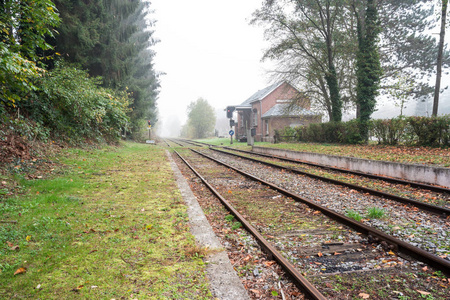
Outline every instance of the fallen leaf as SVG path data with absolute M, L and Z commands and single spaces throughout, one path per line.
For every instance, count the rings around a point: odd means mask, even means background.
M 324 255 L 320 252 L 318 252 L 317 256 L 320 257 L 322 257 Z
M 79 286 L 71 290 L 71 291 L 75 292 L 79 292 L 84 286 L 85 285 L 79 285 Z
M 31 240 L 31 236 L 29 235 L 27 236 L 26 237 L 26 241 L 30 241 Z
M 396 254 L 392 251 L 389 251 L 388 254 L 390 255 L 394 255 Z
M 268 261 L 264 262 L 264 264 L 268 267 L 276 263 L 275 261 Z
M 428 270 L 427 266 L 426 266 L 421 269 L 425 272 Z
M 14 244 L 8 241 L 6 242 L 9 247 L 13 247 L 14 245 Z
M 418 292 L 422 295 L 429 295 L 432 293 L 428 292 L 419 290 L 415 290 Z
M 335 252 L 334 251 L 334 255 L 341 255 L 343 253 Z
M 15 275 L 26 273 L 27 269 L 26 271 L 26 268 L 22 268 L 24 267 L 17 269 L 14 274 Z
M 359 296 L 363 299 L 369 299 L 370 295 L 365 293 L 361 293 L 357 296 Z

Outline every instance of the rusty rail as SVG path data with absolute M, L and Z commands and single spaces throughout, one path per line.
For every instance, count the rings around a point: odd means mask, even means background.
M 336 212 L 318 204 L 306 198 L 301 197 L 284 189 L 250 174 L 236 168 L 200 152 L 192 149 L 189 149 L 192 151 L 215 162 L 235 171 L 249 178 L 262 183 L 295 200 L 303 203 L 321 212 L 325 215 L 366 235 L 371 235 L 392 245 L 394 245 L 398 252 L 408 255 L 426 263 L 440 270 L 445 274 L 450 275 L 450 261 L 444 259 L 396 238 L 389 235 L 379 230 L 361 223 L 342 214 Z
M 420 188 L 442 193 L 450 193 L 450 189 L 444 187 L 431 185 L 418 182 L 409 181 L 400 179 L 366 173 L 344 169 L 335 167 L 327 166 L 315 163 L 299 160 L 291 159 L 284 157 L 279 156 L 260 153 L 227 147 L 223 147 L 224 149 L 265 157 L 272 158 L 289 162 L 304 164 L 307 165 L 340 172 L 376 179 L 381 180 L 398 184 L 410 185 L 412 187 Z
M 245 219 L 224 197 L 219 194 L 217 190 L 204 179 L 199 172 L 192 167 L 177 151 L 174 151 L 180 158 L 200 179 L 208 188 L 236 218 L 246 229 L 251 235 L 253 235 L 260 245 L 262 249 L 276 260 L 293 280 L 297 287 L 301 290 L 305 292 L 310 299 L 324 300 L 326 299 L 306 278 L 301 275 L 295 267 L 288 261 Z M 191 149 L 192 151 L 196 151 Z
M 313 174 L 295 169 L 278 165 L 253 158 L 240 155 L 213 148 L 209 149 L 222 153 L 242 158 L 273 167 L 281 169 L 292 172 L 298 174 L 307 176 L 316 179 L 331 183 L 348 187 L 352 189 L 371 194 L 377 196 L 382 197 L 396 201 L 402 203 L 412 205 L 420 209 L 445 217 L 450 216 L 450 209 L 411 199 L 391 194 L 349 183 L 338 180 L 325 177 L 319 175 Z

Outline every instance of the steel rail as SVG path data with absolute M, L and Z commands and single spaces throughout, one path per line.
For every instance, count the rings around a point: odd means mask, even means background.
M 175 150 L 174 151 L 180 158 L 195 174 L 222 203 L 226 208 L 231 213 L 236 217 L 251 235 L 253 235 L 260 245 L 263 250 L 281 265 L 286 272 L 291 277 L 298 288 L 306 293 L 311 299 L 324 300 L 326 299 L 306 278 L 301 275 L 295 267 L 287 260 L 244 218 L 224 197 L 220 195 L 218 191 L 210 184 L 206 180 L 200 173 L 196 170 Z
M 182 147 L 186 147 L 185 146 L 179 143 L 175 140 L 174 139 L 170 139 L 168 140 Z
M 398 252 L 408 255 L 426 263 L 440 270 L 445 274 L 450 275 L 450 261 L 444 259 L 415 246 L 389 235 L 377 229 L 359 222 L 316 203 L 306 198 L 302 197 L 287 190 L 234 167 L 193 149 L 190 149 L 191 151 L 218 163 L 243 175 L 254 180 L 262 183 L 295 200 L 303 203 L 321 212 L 331 218 L 354 229 L 359 232 L 366 235 L 371 235 L 390 244 L 395 246 Z
M 178 139 L 176 140 L 180 141 L 193 145 L 198 147 L 201 146 L 206 146 L 211 147 L 212 145 L 199 142 L 183 139 Z
M 398 183 L 418 188 L 426 189 L 437 192 L 444 193 L 450 193 L 450 189 L 448 188 L 437 186 L 399 179 L 378 175 L 349 170 L 335 167 L 327 166 L 319 164 L 308 162 L 300 160 L 291 159 L 279 156 L 260 153 L 227 147 L 222 147 L 225 149 L 250 154 L 266 157 L 277 159 L 281 160 L 295 163 L 299 163 L 330 170 L 346 173 L 362 176 L 370 178 L 382 180 L 394 183 Z
M 219 149 L 209 148 L 211 150 L 245 159 L 277 168 L 292 172 L 298 174 L 307 176 L 316 179 L 335 184 L 345 186 L 358 191 L 369 193 L 369 194 L 393 200 L 398 202 L 412 205 L 422 210 L 433 213 L 445 218 L 445 217 L 450 216 L 450 209 L 426 203 L 412 199 L 406 198 L 388 193 L 365 187 L 349 183 L 334 179 L 329 178 L 288 167 L 283 166 L 249 157 L 244 156 L 234 153 L 227 152 Z
M 190 141 L 197 144 L 199 144 L 210 147 L 219 147 L 216 145 L 214 145 L 202 142 L 194 141 Z M 188 142 L 189 140 L 184 139 L 180 139 L 180 140 Z

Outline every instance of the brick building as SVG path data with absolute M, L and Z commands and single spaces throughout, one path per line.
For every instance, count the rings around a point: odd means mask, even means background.
M 321 115 L 310 111 L 310 101 L 306 98 L 295 88 L 284 80 L 258 91 L 249 98 L 239 105 L 235 106 L 237 113 L 237 122 L 235 130 L 237 139 L 246 138 L 252 128 L 255 134 L 255 141 L 262 141 L 273 142 L 275 129 L 281 129 L 287 126 L 295 127 L 315 123 L 321 122 Z M 295 106 L 291 103 L 295 100 Z

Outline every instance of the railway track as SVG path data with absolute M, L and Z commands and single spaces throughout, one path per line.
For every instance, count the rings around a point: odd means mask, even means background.
M 272 186 L 272 190 L 262 189 L 260 184 L 246 179 L 231 179 L 238 175 L 229 176 L 226 170 L 233 169 L 229 165 L 217 172 L 217 177 L 210 174 L 206 177 L 215 185 L 217 190 L 221 191 L 231 198 L 230 203 L 237 206 L 239 211 L 243 211 L 253 225 L 289 262 L 319 285 L 321 290 L 327 291 L 327 298 L 342 299 L 343 294 L 336 293 L 336 287 L 343 284 L 335 281 L 332 277 L 354 278 L 355 274 L 361 278 L 381 278 L 387 274 L 394 277 L 403 282 L 408 275 L 418 273 L 426 267 L 410 259 L 412 255 L 439 269 L 435 272 L 449 273 L 449 261 L 436 256 L 402 241 L 389 236 L 380 231 L 355 221 L 341 214 L 337 219 L 346 225 L 340 224 L 326 217 L 336 213 L 313 202 L 308 203 L 308 199 L 299 197 L 283 188 Z M 211 162 L 205 162 L 206 156 L 199 157 L 191 155 L 196 165 L 207 173 L 211 173 L 218 166 L 210 166 Z M 264 222 L 260 221 L 258 216 L 242 202 L 257 206 L 256 211 L 264 212 L 269 205 L 271 213 L 276 214 L 276 219 L 263 217 Z M 226 191 L 231 183 L 233 190 L 232 194 Z M 306 286 L 299 284 L 300 288 L 304 290 Z M 407 292 L 397 291 L 406 296 Z M 198 152 L 194 155 L 205 155 Z M 396 256 L 397 252 L 403 256 Z M 265 181 L 265 185 L 271 184 Z M 264 202 L 259 201 L 264 198 Z
M 291 163 L 304 165 L 314 167 L 323 170 L 328 170 L 336 173 L 331 174 L 344 173 L 349 174 L 372 179 L 379 180 L 386 182 L 390 182 L 396 184 L 400 184 L 417 188 L 436 192 L 450 195 L 450 189 L 444 187 L 426 184 L 418 182 L 409 181 L 405 180 L 372 174 L 365 173 L 356 171 L 350 170 L 334 167 L 298 160 L 288 158 L 249 151 L 228 147 L 221 147 L 224 149 L 232 151 L 239 152 L 255 156 L 263 157 L 267 158 L 286 162 Z M 195 141 L 185 140 L 179 140 L 188 143 L 192 145 L 206 147 L 218 147 L 213 145 L 205 143 Z
M 443 207 L 412 199 L 381 191 L 355 184 L 319 175 L 301 170 L 296 165 L 290 166 L 285 166 L 271 162 L 257 159 L 247 156 L 239 155 L 235 153 L 225 151 L 218 149 L 210 148 L 210 149 L 224 154 L 249 160 L 294 173 L 307 176 L 327 182 L 343 186 L 365 193 L 390 199 L 402 203 L 411 205 L 428 212 L 432 212 L 445 218 L 450 216 L 450 208 Z M 448 201 L 450 194 L 450 190 L 445 189 L 445 193 L 441 195 L 444 200 L 450 204 Z
M 186 140 L 180 140 L 197 146 L 208 146 L 211 150 L 220 151 L 238 157 L 248 159 L 271 166 L 281 168 L 303 175 L 348 187 L 360 191 L 412 205 L 426 211 L 435 213 L 444 217 L 450 216 L 450 189 L 443 187 L 429 185 L 417 182 L 413 182 L 392 178 L 325 166 L 282 157 L 264 154 L 227 147 L 222 147 L 225 151 L 208 144 Z M 235 154 L 236 152 L 244 153 L 244 155 Z M 254 157 L 262 157 L 265 159 L 257 159 Z

